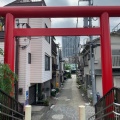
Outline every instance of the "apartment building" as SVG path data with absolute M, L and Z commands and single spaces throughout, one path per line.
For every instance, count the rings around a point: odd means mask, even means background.
M 68 58 L 70 64 L 71 63 L 75 63 L 75 60 L 74 60 L 77 55 L 78 54 L 80 49 L 79 50 L 80 38 L 79 36 L 63 36 L 62 39 L 62 55 L 64 59 L 67 58 Z

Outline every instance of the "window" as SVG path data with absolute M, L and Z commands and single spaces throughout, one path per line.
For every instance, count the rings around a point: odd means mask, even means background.
M 45 36 L 45 40 L 50 44 L 50 36 Z M 45 28 L 48 28 L 46 24 L 45 23 Z
M 46 55 L 45 56 L 45 71 L 50 70 L 50 57 Z
M 31 53 L 28 53 L 28 64 L 31 64 Z

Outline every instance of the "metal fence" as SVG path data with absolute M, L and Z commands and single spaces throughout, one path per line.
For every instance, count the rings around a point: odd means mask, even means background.
M 0 90 L 0 120 L 24 120 L 23 105 L 21 104 L 13 98 L 5 93 L 4 91 Z
M 120 88 L 115 88 L 115 87 L 113 88 L 104 96 L 96 103 L 95 108 L 95 112 L 96 114 L 90 117 L 88 120 L 120 120 Z

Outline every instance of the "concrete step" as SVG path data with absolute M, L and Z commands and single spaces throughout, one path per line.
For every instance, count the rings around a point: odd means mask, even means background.
M 32 106 L 32 119 L 30 120 L 42 120 L 42 118 L 49 110 L 49 106 Z

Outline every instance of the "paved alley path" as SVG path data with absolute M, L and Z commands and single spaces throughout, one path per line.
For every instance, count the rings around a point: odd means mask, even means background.
M 79 120 L 79 108 L 77 108 L 81 105 L 86 105 L 86 103 L 87 101 L 81 96 L 81 92 L 80 91 L 77 87 L 76 80 L 76 75 L 72 75 L 72 79 L 70 79 L 66 80 L 62 89 L 60 92 L 60 93 L 56 98 L 51 101 L 51 104 L 53 104 L 50 109 L 36 112 L 32 115 L 32 120 Z M 86 106 L 86 110 L 87 114 L 86 118 L 88 118 L 92 115 L 94 114 L 94 108 L 90 106 Z M 36 108 L 40 109 L 39 106 Z
M 77 87 L 76 80 L 76 76 L 74 75 L 72 75 L 72 79 L 70 79 L 66 80 L 64 86 L 61 91 L 59 96 L 57 98 L 55 103 L 52 104 L 56 104 L 50 109 L 51 110 L 47 112 L 45 117 L 41 119 L 46 120 L 79 120 L 79 110 L 78 106 L 81 105 L 85 105 L 85 104 L 82 97 L 81 97 L 79 89 Z

